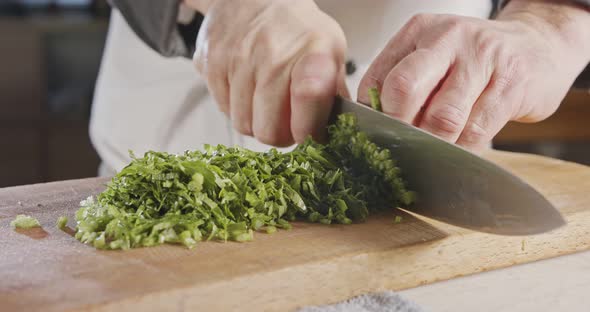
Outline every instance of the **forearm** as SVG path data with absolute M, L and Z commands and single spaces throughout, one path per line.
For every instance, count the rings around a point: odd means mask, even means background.
M 586 69 L 577 79 L 574 86 L 584 88 L 590 88 L 589 66 L 590 58 L 590 0 L 585 1 L 551 0 L 510 0 L 496 18 L 500 20 L 519 20 L 539 29 L 547 33 L 549 45 L 561 49 L 563 58 L 569 62 L 577 64 L 577 73 L 580 74 L 586 67 Z M 582 5 L 581 2 L 589 2 L 588 6 Z

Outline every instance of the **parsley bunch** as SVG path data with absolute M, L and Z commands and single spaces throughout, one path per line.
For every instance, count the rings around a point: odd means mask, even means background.
M 324 145 L 309 139 L 291 152 L 281 153 L 274 149 L 261 153 L 238 147 L 214 146 L 206 145 L 204 151 L 190 151 L 180 155 L 152 151 L 139 158 L 132 156 L 132 162 L 114 177 L 105 191 L 82 202 L 76 214 L 77 226 L 76 239 L 100 249 L 124 249 L 170 243 L 179 243 L 191 248 L 197 241 L 211 239 L 245 241 L 253 239 L 253 231 L 275 232 L 277 228 L 290 229 L 290 221 L 300 218 L 312 222 L 349 224 L 354 221 L 363 221 L 371 211 L 411 204 L 414 193 L 407 191 L 389 150 L 380 148 L 369 140 L 358 128 L 355 116 L 348 114 L 339 115 L 338 121 L 329 127 L 329 142 Z

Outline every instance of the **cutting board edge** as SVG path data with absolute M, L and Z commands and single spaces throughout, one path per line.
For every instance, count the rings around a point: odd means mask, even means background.
M 499 240 L 497 235 L 484 234 L 468 231 L 461 234 L 422 244 L 402 247 L 393 250 L 369 252 L 361 254 L 349 254 L 256 274 L 247 274 L 215 283 L 177 288 L 162 292 L 149 293 L 107 303 L 91 305 L 78 310 L 101 311 L 117 311 L 136 308 L 141 308 L 147 311 L 169 310 L 175 307 L 181 311 L 207 307 L 211 310 L 232 310 L 244 307 L 244 304 L 255 305 L 260 311 L 295 310 L 304 306 L 331 304 L 362 294 L 389 290 L 398 291 L 451 279 L 538 261 L 575 253 L 590 249 L 590 233 L 585 233 L 587 243 L 583 245 L 573 244 L 572 236 L 578 237 L 583 224 L 571 221 L 567 226 L 552 233 L 526 237 L 506 236 Z M 307 277 L 306 282 L 317 284 L 309 292 L 287 288 L 276 280 L 292 281 L 298 277 Z M 217 293 L 228 292 L 242 296 L 247 293 L 244 289 L 253 287 L 261 290 L 262 294 L 254 298 L 249 296 L 232 300 L 212 300 Z M 482 234 L 489 239 L 489 245 L 466 254 L 456 247 L 459 240 L 472 240 L 467 243 L 480 243 Z M 498 245 L 510 245 L 515 252 L 497 255 L 492 247 L 494 243 Z M 476 259 L 494 257 L 494 265 L 478 267 Z M 398 270 L 392 275 L 391 266 L 402 264 L 402 270 Z M 357 279 L 355 285 L 365 285 L 361 287 L 350 287 L 351 276 Z M 435 265 L 443 262 L 455 264 L 445 268 Z M 580 212 L 575 215 L 582 215 L 586 218 L 590 218 L 590 212 Z M 455 262 L 457 254 L 464 258 L 462 262 Z M 444 258 L 432 262 L 432 256 L 440 256 Z M 290 294 L 277 299 L 276 293 Z M 521 243 L 524 238 L 526 244 L 523 252 Z M 347 272 L 346 277 L 335 273 Z M 500 263 L 497 256 L 503 256 Z M 310 272 L 317 273 L 310 277 Z M 319 282 L 323 287 L 316 287 Z M 296 298 L 307 298 L 302 301 Z M 195 297 L 205 298 L 204 301 Z M 412 262 L 412 257 L 418 261 Z M 422 269 L 416 271 L 416 266 Z

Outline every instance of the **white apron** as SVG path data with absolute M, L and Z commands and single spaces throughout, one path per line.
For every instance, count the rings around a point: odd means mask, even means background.
M 149 150 L 179 153 L 191 149 L 200 149 L 204 143 L 213 144 L 239 145 L 255 150 L 264 150 L 270 148 L 250 137 L 245 137 L 232 130 L 230 122 L 218 109 L 208 92 L 204 81 L 195 70 L 190 60 L 181 58 L 170 59 L 162 57 L 147 46 L 135 35 L 117 10 L 113 10 L 109 32 L 96 87 L 91 117 L 90 134 L 94 146 L 102 159 L 100 175 L 110 175 L 124 167 L 129 161 L 128 151 L 132 149 L 138 156 Z M 432 0 L 428 1 L 406 0 L 375 0 L 371 1 L 351 0 L 318 0 L 319 7 L 339 22 L 345 33 L 349 44 L 348 59 L 354 61 L 357 66 L 356 73 L 347 77 L 347 84 L 354 99 L 358 83 L 371 61 L 388 41 L 410 17 L 418 13 L 448 13 L 485 18 L 489 16 L 491 9 L 491 0 Z

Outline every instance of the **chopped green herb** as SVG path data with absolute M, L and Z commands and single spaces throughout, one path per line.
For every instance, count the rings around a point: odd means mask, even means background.
M 525 240 L 523 239 L 521 243 L 521 251 L 525 251 Z
M 407 190 L 389 150 L 381 148 L 371 142 L 365 134 L 359 131 L 355 116 L 348 114 L 339 115 L 337 122 L 328 128 L 329 140 L 325 146 L 309 139 L 289 153 L 281 153 L 274 149 L 260 153 L 237 147 L 213 146 L 206 145 L 203 151 L 188 151 L 181 155 L 150 151 L 140 159 L 132 155 L 132 162 L 114 177 L 104 192 L 81 202 L 81 207 L 76 214 L 77 225 L 75 237 L 82 242 L 104 249 L 123 249 L 152 246 L 164 243 L 181 244 L 191 249 L 199 240 L 218 240 L 249 241 L 253 239 L 253 231 L 275 232 L 277 228 L 291 229 L 290 221 L 301 219 L 327 224 L 338 223 L 345 224 L 365 220 L 370 212 L 410 204 L 414 195 Z
M 29 229 L 35 227 L 41 227 L 41 226 L 38 220 L 30 216 L 20 214 L 16 216 L 16 217 L 10 224 L 13 229 L 19 228 L 22 229 Z
M 394 223 L 400 223 L 402 221 L 402 217 L 400 216 L 395 216 L 394 221 Z
M 61 230 L 65 229 L 67 225 L 68 219 L 66 216 L 62 216 L 60 217 L 59 217 L 56 223 L 56 227 Z
M 373 87 L 374 88 L 369 88 L 368 92 L 369 94 L 371 107 L 375 110 L 382 112 L 382 107 L 381 103 L 380 96 L 378 89 Z

